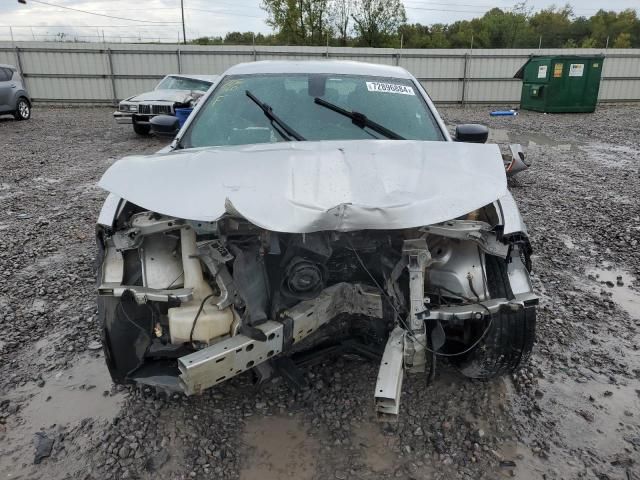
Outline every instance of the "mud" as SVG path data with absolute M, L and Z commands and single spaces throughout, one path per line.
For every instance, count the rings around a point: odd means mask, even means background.
M 441 362 L 435 385 L 427 387 L 422 376 L 408 376 L 404 382 L 401 415 L 396 424 L 374 422 L 372 394 L 378 366 L 353 358 L 331 359 L 305 372 L 310 389 L 294 393 L 278 379 L 257 390 L 246 373 L 198 397 L 164 396 L 146 389 L 112 386 L 103 364 L 94 298 L 94 222 L 105 194 L 94 186 L 103 171 L 121 155 L 156 152 L 166 141 L 135 136 L 130 127 L 113 125 L 109 109 L 35 109 L 30 122 L 0 121 L 0 363 L 0 468 L 6 478 L 41 479 L 163 478 L 268 479 L 392 479 L 640 479 L 640 228 L 640 149 L 640 106 L 609 107 L 590 115 L 544 115 L 525 111 L 516 117 L 489 117 L 490 107 L 440 109 L 447 123 L 487 123 L 493 141 L 522 143 L 534 166 L 510 184 L 529 229 L 534 251 L 533 283 L 541 298 L 534 352 L 528 364 L 513 377 L 478 384 L 461 377 L 452 366 Z M 34 466 L 35 435 L 39 431 L 54 441 L 51 455 Z
M 286 416 L 274 416 L 251 419 L 247 422 L 243 434 L 243 441 L 250 450 L 246 453 L 247 461 L 240 472 L 240 480 L 275 480 L 286 478 L 305 480 L 312 480 L 316 467 L 317 458 L 314 453 L 319 449 L 319 442 L 309 435 L 300 419 Z
M 114 418 L 119 411 L 124 399 L 124 394 L 111 394 L 111 379 L 101 355 L 83 356 L 71 368 L 52 372 L 44 376 L 35 384 L 27 384 L 14 389 L 2 399 L 20 405 L 20 414 L 3 425 L 5 433 L 0 448 L 0 467 L 6 478 L 35 478 L 42 474 L 38 466 L 33 466 L 34 456 L 34 433 L 39 432 L 55 432 L 58 428 L 77 425 L 85 419 L 94 419 L 106 423 Z M 47 342 L 36 342 L 35 349 L 43 348 L 42 344 Z
M 617 271 L 611 265 L 607 268 L 592 268 L 587 271 L 588 277 L 596 280 L 601 285 L 600 294 L 605 297 L 612 297 L 613 301 L 627 312 L 632 318 L 640 320 L 640 291 L 632 286 L 638 282 L 638 278 L 626 271 Z

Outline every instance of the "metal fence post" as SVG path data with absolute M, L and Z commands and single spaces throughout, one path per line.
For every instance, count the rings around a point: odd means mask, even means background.
M 461 105 L 465 104 L 466 89 L 467 83 L 467 78 L 469 55 L 468 53 L 465 53 L 464 57 L 463 80 L 461 96 Z
M 176 52 L 177 56 L 177 66 L 178 74 L 181 74 L 182 72 L 181 52 L 180 48 L 179 47 Z
M 253 57 L 253 62 L 257 61 L 257 55 L 255 39 L 255 33 L 253 33 L 252 36 Z
M 20 51 L 18 46 L 15 46 L 15 51 L 16 61 L 19 71 L 20 74 L 23 79 L 24 84 L 28 91 L 28 88 L 25 71 L 24 73 L 23 68 L 21 60 Z
M 113 65 L 111 48 L 107 48 L 106 52 L 107 52 L 109 71 L 109 76 L 111 80 L 112 94 L 112 98 L 113 104 L 115 107 L 118 103 L 118 98 L 116 92 L 116 86 Z

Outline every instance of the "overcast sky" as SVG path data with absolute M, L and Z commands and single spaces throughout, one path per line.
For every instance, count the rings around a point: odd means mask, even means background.
M 178 40 L 182 25 L 169 23 L 180 21 L 180 0 L 46 0 L 47 3 L 85 10 L 126 19 L 107 18 L 37 3 L 33 0 L 27 0 L 27 5 L 20 4 L 15 0 L 0 0 L 0 39 L 10 40 L 9 26 L 13 27 L 13 35 L 16 40 L 51 39 L 59 32 L 64 32 L 68 35 L 81 35 L 88 40 L 95 40 L 104 33 L 107 41 L 127 37 L 160 38 L 164 41 Z M 265 13 L 260 7 L 261 0 L 184 0 L 187 38 L 223 35 L 230 31 L 251 31 L 267 33 L 271 30 L 265 23 Z M 494 6 L 507 9 L 516 4 L 514 0 L 404 0 L 408 21 L 426 24 L 443 23 L 480 16 Z M 603 6 L 602 0 L 575 0 L 570 2 L 576 15 L 590 16 Z M 622 10 L 626 8 L 638 8 L 638 0 L 608 0 L 604 6 L 607 10 Z M 553 0 L 529 0 L 528 4 L 536 10 L 553 5 Z M 148 22 L 170 22 L 166 25 L 129 21 L 134 18 Z M 565 4 L 561 0 L 555 4 Z

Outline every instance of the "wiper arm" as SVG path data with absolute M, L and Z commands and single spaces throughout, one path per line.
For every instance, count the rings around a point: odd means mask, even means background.
M 245 93 L 253 102 L 261 108 L 265 115 L 270 121 L 275 130 L 287 141 L 291 141 L 291 137 L 298 141 L 303 141 L 306 139 L 298 133 L 277 116 L 274 114 L 271 106 L 261 101 L 249 91 L 246 89 Z M 275 127 L 274 123 L 278 125 L 280 128 Z M 282 129 L 286 134 L 285 136 L 280 129 Z
M 336 105 L 326 101 L 316 96 L 313 101 L 317 104 L 349 118 L 351 118 L 353 124 L 363 129 L 367 127 L 376 132 L 390 139 L 399 140 L 405 140 L 405 138 L 381 125 L 371 120 L 365 115 L 359 112 L 346 110 Z

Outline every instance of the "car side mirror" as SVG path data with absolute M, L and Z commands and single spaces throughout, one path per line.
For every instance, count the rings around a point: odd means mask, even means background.
M 158 136 L 173 137 L 177 134 L 180 128 L 178 119 L 174 116 L 166 115 L 158 115 L 150 119 L 151 131 Z
M 455 136 L 455 140 L 459 142 L 478 143 L 486 143 L 489 133 L 489 129 L 485 125 L 477 124 L 462 124 L 457 126 L 456 125 Z

